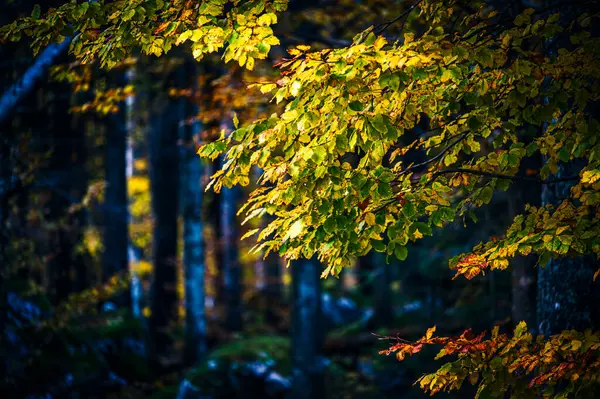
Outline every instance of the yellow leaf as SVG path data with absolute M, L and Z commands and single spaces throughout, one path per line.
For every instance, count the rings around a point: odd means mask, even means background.
M 291 110 L 293 111 L 288 111 L 282 114 L 281 117 L 282 120 L 288 122 L 294 119 L 298 116 L 298 112 L 295 110 Z
M 303 221 L 300 219 L 293 223 L 288 232 L 288 236 L 291 240 L 292 239 L 296 237 L 302 232 L 303 226 Z
M 428 340 L 432 338 L 433 334 L 436 330 L 436 326 L 432 326 L 434 327 L 429 328 L 426 333 L 426 339 Z
M 241 238 L 241 240 L 243 240 L 253 235 L 259 231 L 260 230 L 258 227 L 257 229 L 253 229 L 245 233 Z
M 255 59 L 252 57 L 247 57 L 246 68 L 249 70 L 253 70 L 255 62 Z
M 271 84 L 267 84 L 261 85 L 260 90 L 263 94 L 270 92 L 276 88 L 277 86 L 276 84 L 270 83 Z
M 299 138 L 299 142 L 303 143 L 304 144 L 308 143 L 312 140 L 311 139 L 310 135 L 309 135 L 305 133 L 301 134 Z
M 290 92 L 293 96 L 297 96 L 302 85 L 301 84 L 299 81 L 294 81 L 291 86 Z
M 175 44 L 178 45 L 184 42 L 190 38 L 192 36 L 193 32 L 192 30 L 189 30 L 182 32 L 176 40 Z
M 329 265 L 321 274 L 320 278 L 323 279 L 327 278 L 330 275 L 328 274 L 333 274 L 333 269 L 332 265 Z
M 379 36 L 375 41 L 374 46 L 375 50 L 379 50 L 384 46 L 387 44 L 387 40 L 382 36 Z
M 246 62 L 247 58 L 247 55 L 244 53 L 242 53 L 238 60 L 239 66 L 244 66 Z
M 376 219 L 374 214 L 369 212 L 365 215 L 365 219 L 366 223 L 370 226 L 374 226 L 376 223 Z

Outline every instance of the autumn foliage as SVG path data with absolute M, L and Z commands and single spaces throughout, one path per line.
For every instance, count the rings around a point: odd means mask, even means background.
M 249 84 L 249 102 L 236 102 L 236 107 L 253 109 L 240 119 L 232 114 L 233 128 L 222 129 L 220 137 L 204 144 L 197 153 L 208 160 L 223 159 L 222 168 L 213 175 L 209 187 L 218 192 L 224 187 L 257 185 L 240 211 L 248 220 L 269 215 L 269 225 L 251 230 L 243 237 L 257 236 L 256 253 L 279 252 L 289 263 L 300 258 L 316 258 L 324 264 L 323 277 L 336 275 L 355 260 L 373 250 L 405 261 L 410 244 L 452 224 L 477 222 L 475 209 L 486 206 L 516 181 L 545 186 L 562 185 L 566 188 L 560 202 L 526 206 L 501 237 L 493 237 L 448 262 L 457 275 L 472 279 L 488 271 L 508 269 L 515 256 L 536 256 L 540 268 L 557 259 L 591 257 L 597 260 L 600 253 L 600 146 L 596 106 L 600 98 L 600 40 L 591 27 L 599 24 L 599 14 L 573 11 L 569 6 L 526 8 L 514 16 L 508 7 L 492 7 L 485 1 L 418 0 L 393 7 L 394 17 L 326 48 L 301 44 L 288 47 L 286 57 L 277 64 L 281 76 L 262 78 Z M 254 71 L 279 41 L 272 28 L 288 5 L 283 1 L 157 1 L 68 3 L 42 14 L 38 8 L 28 17 L 0 29 L 0 38 L 18 40 L 23 34 L 33 36 L 35 49 L 62 38 L 75 29 L 83 32 L 71 46 L 72 53 L 85 63 L 96 60 L 108 68 L 123 60 L 135 47 L 160 57 L 174 46 L 188 46 L 196 60 L 222 49 L 223 60 Z M 567 331 L 549 336 L 533 336 L 521 322 L 512 334 L 500 333 L 498 326 L 489 335 L 468 331 L 457 337 L 434 337 L 435 327 L 414 343 L 400 339 L 383 354 L 395 354 L 400 361 L 431 345 L 443 347 L 436 358 L 455 357 L 436 372 L 419 378 L 420 387 L 431 394 L 460 388 L 465 380 L 478 387 L 476 397 L 549 398 L 592 397 L 600 382 L 600 336 L 594 331 Z M 235 102 L 237 92 L 215 84 L 212 96 L 220 103 Z M 534 157 L 545 160 L 539 170 L 523 170 L 524 161 Z M 224 116 L 217 109 L 202 115 L 208 121 Z M 416 139 L 408 139 L 425 120 L 427 127 Z M 263 95 L 271 96 L 271 104 L 262 103 Z M 424 161 L 412 161 L 414 154 L 424 156 Z
M 593 392 L 600 378 L 600 335 L 589 330 L 583 332 L 567 331 L 546 338 L 542 335 L 535 337 L 529 332 L 526 323 L 520 322 L 511 335 L 499 333 L 499 326 L 495 327 L 489 335 L 484 332 L 476 334 L 469 330 L 457 337 L 434 337 L 435 327 L 428 330 L 425 336 L 413 343 L 397 338 L 397 343 L 379 353 L 387 355 L 394 354 L 400 360 L 418 353 L 426 346 L 442 346 L 435 359 L 453 356 L 457 359 L 447 363 L 434 373 L 421 376 L 417 382 L 424 391 L 434 394 L 443 391 L 459 389 L 465 380 L 477 387 L 477 397 L 498 397 L 499 392 L 509 392 L 513 398 L 540 397 L 552 397 L 559 398 L 568 397 L 576 391 L 582 394 L 588 391 Z

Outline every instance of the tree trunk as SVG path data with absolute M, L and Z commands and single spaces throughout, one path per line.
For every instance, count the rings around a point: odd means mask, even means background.
M 293 370 L 292 399 L 317 398 L 325 398 L 323 353 L 324 333 L 322 315 L 320 269 L 319 264 L 315 259 L 298 261 L 292 266 L 293 301 L 292 306 L 292 364 Z
M 387 263 L 385 254 L 374 251 L 373 250 L 371 256 L 376 275 L 374 279 L 374 293 L 375 297 L 374 316 L 376 322 L 378 326 L 384 326 L 389 325 L 393 318 L 392 299 L 390 282 L 391 278 L 391 274 L 390 267 L 392 266 Z
M 7 90 L 3 94 L 0 98 L 0 124 L 7 120 L 19 101 L 26 97 L 34 87 L 45 75 L 48 68 L 55 63 L 58 57 L 66 51 L 71 41 L 70 37 L 63 39 L 61 44 L 53 43 L 46 47 L 36 58 L 33 64 L 25 72 L 22 77 Z
M 359 258 L 356 265 L 356 272 L 358 283 L 358 285 L 361 295 L 365 297 L 372 297 L 373 293 L 373 281 L 374 269 L 373 260 L 372 256 L 366 255 Z
M 182 171 L 184 179 L 183 197 L 184 243 L 185 311 L 186 316 L 185 323 L 185 345 L 186 363 L 191 364 L 198 361 L 205 355 L 206 348 L 205 282 L 205 265 L 204 258 L 205 252 L 203 232 L 204 227 L 202 218 L 203 198 L 203 189 L 202 178 L 204 173 L 201 160 L 198 156 L 195 136 L 201 128 L 199 122 L 185 128 L 184 147 L 182 159 Z M 189 116 L 197 114 L 197 106 L 188 106 L 190 112 L 185 115 Z M 195 72 L 191 76 L 196 77 Z
M 534 327 L 536 318 L 536 292 L 537 272 L 535 268 L 535 262 L 533 258 L 518 256 L 513 259 L 511 263 L 512 293 L 512 306 L 511 311 L 513 324 L 517 325 L 520 321 L 524 321 L 532 328 Z
M 7 255 L 8 237 L 6 229 L 6 225 L 9 209 L 9 192 L 12 186 L 12 170 L 10 160 L 10 145 L 8 135 L 2 134 L 0 137 L 0 327 L 2 331 L 0 334 L 0 348 L 5 348 L 5 331 L 8 319 L 8 289 L 7 284 L 8 262 Z M 8 359 L 2 359 L 0 362 L 0 375 L 5 375 Z
M 204 234 L 206 255 L 205 276 L 206 283 L 205 290 L 205 300 L 207 309 L 213 309 L 220 301 L 222 297 L 222 274 L 218 267 L 221 260 L 221 249 L 219 241 L 220 233 L 220 195 L 213 190 L 209 190 L 203 193 L 203 200 L 204 204 L 203 211 L 203 219 L 206 225 Z M 218 162 L 205 162 L 203 169 L 203 175 L 202 179 L 203 185 L 208 183 L 218 166 Z
M 128 261 L 130 268 L 130 291 L 131 311 L 133 318 L 140 318 L 142 314 L 142 306 L 143 289 L 141 280 L 139 276 L 132 272 L 132 266 L 141 260 L 139 254 L 138 248 L 135 247 L 129 235 L 128 236 Z M 135 142 L 135 132 L 137 127 L 135 117 L 137 111 L 136 106 L 137 102 L 135 97 L 127 97 L 126 103 L 127 117 L 127 130 L 126 167 L 126 179 L 128 183 L 134 174 L 134 167 L 136 155 Z M 131 68 L 127 73 L 127 81 L 132 82 L 135 78 L 135 69 Z M 132 216 L 128 208 L 128 220 L 132 221 Z
M 104 212 L 104 244 L 103 267 L 103 281 L 107 281 L 115 274 L 128 270 L 128 213 L 126 167 L 127 133 L 127 126 L 125 104 L 121 103 L 118 113 L 109 117 L 106 127 L 106 145 L 105 178 L 106 182 Z M 121 296 L 118 302 L 127 302 L 125 296 Z
M 82 258 L 78 259 L 75 249 L 82 238 L 81 226 L 84 220 L 82 212 L 70 213 L 67 210 L 71 204 L 81 201 L 87 189 L 87 173 L 85 167 L 85 139 L 80 121 L 82 117 L 71 115 L 69 111 L 72 99 L 65 84 L 58 84 L 49 88 L 56 95 L 53 102 L 47 106 L 50 116 L 44 127 L 52 141 L 53 150 L 49 160 L 49 167 L 54 176 L 46 187 L 52 191 L 51 199 L 48 203 L 48 219 L 54 222 L 57 227 L 49 231 L 51 245 L 50 252 L 51 256 L 47 262 L 51 288 L 50 295 L 54 303 L 63 301 L 73 292 L 80 288 L 73 276 L 82 275 Z
M 539 334 L 554 334 L 567 329 L 575 329 L 581 331 L 591 327 L 596 330 L 600 328 L 600 291 L 593 281 L 593 275 L 598 266 L 592 255 L 574 258 L 566 257 L 551 260 L 538 270 L 538 299 L 537 310 L 538 330 Z M 559 184 L 545 185 L 542 189 L 542 205 L 551 204 L 558 205 L 563 200 L 568 198 L 573 182 L 564 182 Z M 550 4 L 560 7 L 560 17 L 565 25 L 587 11 L 593 11 L 595 7 L 594 2 L 561 6 L 550 0 L 541 2 L 551 12 L 558 11 L 549 9 Z M 575 160 L 566 165 L 559 165 L 558 177 L 577 175 L 584 166 L 582 160 Z M 555 39 L 553 45 L 571 46 L 567 34 Z M 586 107 L 594 114 L 598 114 L 598 103 L 591 103 Z M 545 48 L 546 55 L 552 55 L 553 50 Z
M 539 268 L 538 275 L 538 300 L 537 313 L 539 334 L 556 334 L 562 330 L 573 329 L 582 331 L 588 328 L 598 329 L 600 325 L 600 291 L 594 286 L 593 275 L 597 265 L 590 256 L 573 258 L 562 257 L 551 261 Z M 568 196 L 573 183 L 565 182 L 545 186 L 542 190 L 542 204 L 553 204 L 557 205 Z M 560 166 L 558 177 L 576 175 L 581 169 L 581 165 L 572 164 L 567 166 Z
M 265 265 L 266 279 L 266 286 L 265 291 L 267 302 L 266 321 L 272 324 L 277 323 L 279 319 L 278 314 L 278 305 L 280 305 L 283 300 L 282 273 L 282 268 L 279 256 L 275 253 L 271 252 L 264 261 Z
M 182 100 L 169 99 L 164 91 L 157 91 L 149 127 L 151 198 L 153 221 L 153 235 L 152 254 L 154 271 L 151 285 L 149 330 L 150 338 L 150 351 L 154 360 L 161 363 L 168 361 L 173 349 L 169 331 L 172 326 L 177 320 L 178 297 L 177 292 L 177 229 L 178 225 L 179 165 L 178 128 L 182 112 Z M 179 71 L 175 74 L 180 75 Z
M 238 230 L 236 217 L 238 197 L 238 187 L 231 188 L 223 187 L 221 191 L 220 206 L 220 221 L 222 250 L 221 257 L 222 264 L 220 268 L 223 274 L 223 285 L 226 310 L 226 325 L 229 330 L 234 331 L 241 331 L 242 327 L 242 297 L 241 270 L 239 261 L 238 246 Z

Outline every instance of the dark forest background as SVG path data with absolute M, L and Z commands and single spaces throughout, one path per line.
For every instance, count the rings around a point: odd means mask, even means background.
M 33 57 L 26 41 L 0 45 L 0 89 L 5 92 L 48 57 L 46 65 L 13 107 L 0 110 L 0 249 L 2 310 L 0 355 L 3 379 L 0 388 L 1 398 L 215 398 L 244 397 L 277 398 L 286 396 L 346 398 L 425 397 L 411 385 L 421 374 L 435 370 L 436 364 L 428 355 L 402 362 L 377 354 L 390 344 L 377 336 L 419 337 L 434 323 L 442 333 L 455 334 L 465 329 L 484 330 L 496 323 L 510 329 L 521 319 L 536 327 L 536 291 L 538 272 L 533 258 L 516 259 L 509 273 L 489 273 L 475 280 L 456 279 L 446 260 L 495 234 L 500 235 L 526 204 L 541 203 L 541 187 L 517 182 L 508 192 L 495 195 L 490 206 L 477 211 L 478 225 L 458 221 L 411 246 L 406 261 L 387 261 L 379 252 L 360 258 L 337 279 L 319 280 L 322 267 L 315 260 L 297 261 L 288 269 L 277 255 L 249 254 L 252 240 L 240 240 L 245 232 L 268 221 L 243 226 L 236 213 L 251 188 L 224 189 L 218 194 L 204 189 L 221 161 L 205 162 L 196 155 L 197 146 L 231 127 L 233 112 L 247 119 L 265 112 L 264 100 L 244 88 L 254 76 L 209 57 L 202 64 L 175 50 L 159 59 L 139 55 L 109 72 L 74 64 L 60 45 Z M 319 4 L 295 4 L 283 24 L 287 39 L 314 42 L 333 40 L 314 37 L 319 14 L 301 14 Z M 10 1 L 3 3 L 0 26 L 31 10 L 32 1 Z M 341 41 L 374 22 L 368 19 L 363 26 L 327 26 Z M 273 76 L 270 65 L 255 73 Z M 283 56 L 282 50 L 273 50 L 272 62 Z M 525 168 L 539 169 L 540 159 Z M 468 389 L 455 397 L 472 396 Z

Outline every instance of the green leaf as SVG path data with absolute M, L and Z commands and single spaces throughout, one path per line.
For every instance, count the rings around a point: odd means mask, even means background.
M 394 253 L 397 258 L 402 261 L 406 260 L 408 253 L 408 251 L 406 247 L 404 246 L 396 246 L 394 250 Z
M 493 189 L 489 186 L 485 186 L 481 191 L 478 197 L 479 200 L 486 204 L 487 204 L 491 201 L 493 194 Z
M 471 131 L 475 131 L 481 127 L 482 125 L 478 118 L 474 116 L 470 116 L 468 119 L 467 125 Z
M 121 14 L 121 19 L 124 21 L 129 21 L 135 14 L 135 9 L 128 9 Z
M 40 16 L 41 12 L 41 10 L 39 4 L 35 4 L 35 5 L 31 13 L 31 17 L 35 20 L 38 20 Z
M 89 7 L 89 3 L 88 2 L 84 2 L 76 7 L 75 8 L 73 11 L 73 18 L 76 20 L 78 20 L 85 14 Z
M 354 111 L 357 112 L 359 112 L 363 110 L 363 104 L 358 101 L 353 101 L 349 104 L 349 108 Z
M 381 241 L 377 240 L 373 240 L 372 239 L 371 244 L 375 251 L 380 252 L 385 252 L 386 248 L 386 245 Z
M 375 33 L 370 32 L 367 37 L 364 44 L 367 46 L 371 46 L 375 43 L 376 37 L 374 34 Z
M 527 332 L 527 326 L 525 322 L 524 321 L 520 321 L 516 327 L 514 331 L 514 337 L 516 338 L 520 338 L 523 334 Z
M 313 153 L 311 159 L 315 161 L 315 163 L 319 164 L 323 162 L 327 154 L 325 147 L 321 146 L 320 146 L 313 148 Z
M 387 129 L 384 118 L 381 114 L 376 114 L 373 118 L 369 119 L 370 124 L 379 132 L 382 133 L 386 133 Z
M 395 91 L 399 90 L 400 80 L 400 76 L 394 73 L 389 73 L 382 75 L 379 79 L 379 85 L 383 88 L 389 88 Z

